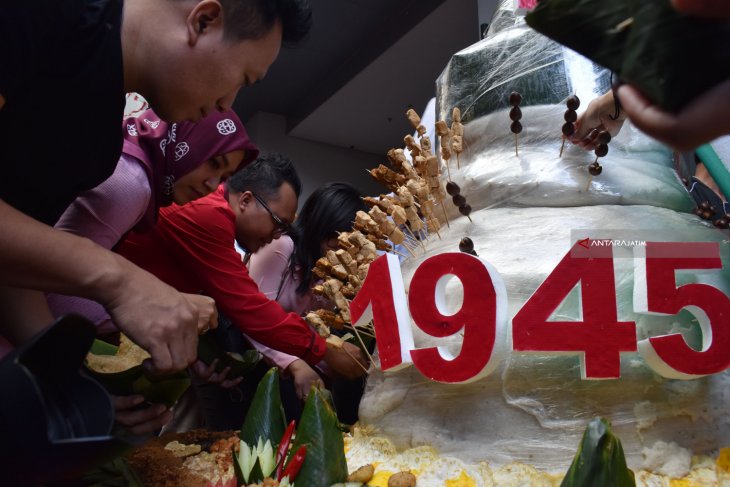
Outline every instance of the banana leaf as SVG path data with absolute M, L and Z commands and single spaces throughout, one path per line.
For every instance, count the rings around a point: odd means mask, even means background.
M 544 35 L 582 54 L 597 63 L 617 73 L 622 80 L 640 88 L 651 101 L 668 111 L 677 112 L 698 95 L 730 77 L 730 51 L 726 48 L 730 40 L 730 22 L 695 18 L 675 12 L 668 0 L 543 0 L 526 18 L 527 24 Z
M 560 487 L 635 487 L 634 473 L 627 467 L 624 452 L 620 441 L 611 431 L 610 423 L 602 418 L 595 418 L 588 425 L 585 431 L 580 445 L 572 463 L 562 482 Z
M 259 383 L 239 434 L 240 439 L 250 445 L 256 445 L 261 437 L 263 442 L 270 441 L 272 445 L 277 445 L 286 428 L 286 421 L 280 395 L 279 381 L 277 369 L 272 367 L 264 376 Z
M 213 337 L 207 333 L 199 337 L 197 353 L 198 353 L 198 358 L 209 365 L 214 359 L 218 359 L 218 363 L 216 367 L 216 372 L 219 372 L 226 367 L 230 367 L 229 378 L 235 378 L 243 376 L 258 363 L 261 358 L 261 354 L 255 350 L 247 350 L 242 354 L 238 354 L 231 352 L 227 352 L 217 343 Z
M 169 407 L 173 405 L 190 386 L 190 379 L 185 371 L 161 377 L 153 377 L 148 375 L 141 364 L 132 367 L 123 371 L 110 373 L 96 371 L 85 364 L 88 372 L 112 394 L 121 396 L 137 394 L 141 394 L 149 403 L 164 404 Z M 118 350 L 117 346 L 97 339 L 93 342 L 90 352 L 99 355 L 115 355 Z
M 344 449 L 344 443 L 335 411 L 327 401 L 320 390 L 313 388 L 307 398 L 287 463 L 300 446 L 306 445 L 306 457 L 300 471 L 294 480 L 295 485 L 311 487 L 326 487 L 345 481 L 348 473 Z

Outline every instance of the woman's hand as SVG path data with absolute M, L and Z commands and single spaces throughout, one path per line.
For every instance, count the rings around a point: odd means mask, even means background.
M 319 388 L 323 387 L 323 382 L 320 376 L 307 363 L 300 359 L 297 359 L 288 366 L 286 370 L 293 377 L 296 393 L 300 400 L 305 400 L 310 391 L 313 386 Z
M 593 100 L 589 104 L 586 109 L 575 122 L 575 133 L 570 137 L 570 141 L 578 145 L 587 150 L 593 150 L 598 146 L 597 137 L 598 132 L 605 130 L 609 132 L 612 137 L 616 136 L 620 131 L 626 118 L 626 114 L 620 110 L 618 117 L 614 119 L 616 108 L 613 92 L 608 90 L 608 92 Z

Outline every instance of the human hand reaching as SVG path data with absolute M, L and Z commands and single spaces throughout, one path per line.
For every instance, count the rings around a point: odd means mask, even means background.
M 360 348 L 348 342 L 342 342 L 342 346 L 333 346 L 328 343 L 327 351 L 324 358 L 325 361 L 333 371 L 348 379 L 353 379 L 364 375 L 368 366 L 368 361 Z
M 208 332 L 209 330 L 217 328 L 218 322 L 218 313 L 213 299 L 207 296 L 199 294 L 191 294 L 183 293 L 183 295 L 188 301 L 198 312 L 198 333 L 201 334 Z
M 231 367 L 225 367 L 220 372 L 216 372 L 216 368 L 218 364 L 218 359 L 214 359 L 209 365 L 200 360 L 196 360 L 191 366 L 191 370 L 200 378 L 206 382 L 219 385 L 226 390 L 234 387 L 241 383 L 244 377 L 228 378 Z
M 678 113 L 670 113 L 663 110 L 648 100 L 637 88 L 627 85 L 622 85 L 618 90 L 618 95 L 624 110 L 634 125 L 647 134 L 680 151 L 689 151 L 722 135 L 730 133 L 730 115 L 728 111 L 728 100 L 730 100 L 730 80 L 726 80 L 693 100 Z
M 184 369 L 197 358 L 198 315 L 198 307 L 182 294 L 145 271 L 118 257 L 124 267 L 119 284 L 107 286 L 101 301 L 118 327 L 134 342 L 150 353 L 151 357 L 145 364 L 149 371 L 156 375 L 164 375 Z M 198 300 L 195 304 L 201 304 L 203 300 Z
M 317 372 L 305 362 L 298 358 L 287 367 L 287 372 L 290 373 L 294 380 L 295 391 L 300 400 L 305 400 L 313 386 L 319 388 L 323 387 L 323 381 Z
M 604 130 L 609 132 L 612 137 L 616 136 L 620 131 L 627 116 L 621 109 L 616 118 L 616 106 L 613 92 L 609 91 L 591 101 L 584 112 L 579 116 L 575 123 L 575 132 L 570 138 L 571 142 L 587 150 L 594 150 L 598 145 L 597 134 Z

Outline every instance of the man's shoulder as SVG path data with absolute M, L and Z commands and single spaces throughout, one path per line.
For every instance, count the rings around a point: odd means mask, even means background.
M 235 216 L 225 199 L 214 193 L 202 198 L 183 205 L 178 205 L 174 204 L 160 209 L 160 219 L 180 225 L 185 224 L 209 229 L 214 227 L 221 228 L 228 232 L 234 232 Z

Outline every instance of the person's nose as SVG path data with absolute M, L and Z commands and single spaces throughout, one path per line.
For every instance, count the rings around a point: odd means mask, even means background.
M 208 178 L 205 182 L 206 187 L 212 191 L 216 189 L 220 183 L 221 179 L 218 175 L 214 177 Z

